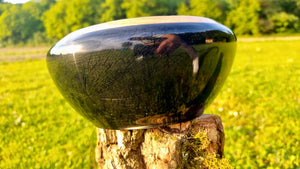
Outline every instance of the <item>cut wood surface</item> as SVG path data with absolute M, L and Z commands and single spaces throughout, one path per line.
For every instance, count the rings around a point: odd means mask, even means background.
M 205 114 L 195 119 L 187 122 L 154 128 L 138 130 L 117 130 L 97 129 L 97 135 L 98 143 L 96 149 L 96 158 L 100 169 L 161 169 L 190 168 L 190 166 L 200 166 L 208 154 L 213 155 L 218 158 L 222 158 L 224 155 L 224 133 L 221 118 L 216 115 Z

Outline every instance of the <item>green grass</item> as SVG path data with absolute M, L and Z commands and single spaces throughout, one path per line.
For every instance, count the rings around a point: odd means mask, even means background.
M 204 113 L 220 115 L 223 121 L 226 136 L 225 155 L 235 168 L 300 168 L 300 67 L 300 40 L 292 41 L 239 42 L 236 58 L 231 73 L 219 95 Z M 97 168 L 94 151 L 96 143 L 96 134 L 95 127 L 76 113 L 66 102 L 59 93 L 49 76 L 44 59 L 9 60 L 7 56 L 2 56 L 7 58 L 0 62 L 0 168 Z M 6 54 L 11 52 L 5 49 Z
M 226 82 L 222 90 L 214 102 L 206 112 L 220 115 L 224 124 L 226 137 L 225 156 L 231 160 L 231 164 L 237 168 L 300 168 L 300 75 L 300 40 L 296 41 L 277 41 L 255 42 L 244 42 L 239 43 L 236 57 L 231 73 Z
M 51 80 L 46 68 L 45 60 L 27 60 L 22 62 L 0 62 L 0 133 L 0 168 L 96 168 L 94 150 L 96 143 L 96 136 L 95 127 L 90 123 L 78 115 L 66 102 L 58 92 Z

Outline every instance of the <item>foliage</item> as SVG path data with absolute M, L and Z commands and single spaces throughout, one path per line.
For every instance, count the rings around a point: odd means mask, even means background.
M 105 0 L 105 2 L 101 4 L 101 8 L 103 9 L 103 12 L 101 16 L 101 20 L 99 21 L 103 22 L 110 21 L 118 19 L 124 19 L 125 17 L 125 13 L 124 9 L 121 8 L 121 3 L 122 5 L 123 0 Z
M 4 11 L 8 10 L 11 5 L 12 7 L 12 4 L 6 3 L 1 4 L 0 2 L 0 17 L 1 15 Z
M 202 1 L 194 0 L 81 0 L 32 0 L 24 4 L 13 4 L 2 2 L 0 4 L 0 46 L 24 44 L 32 44 L 32 42 L 39 42 L 43 39 L 44 43 L 49 43 L 54 42 L 71 32 L 84 27 L 103 22 L 126 18 L 130 18 L 143 16 L 166 15 L 191 15 L 208 17 L 226 25 L 239 35 L 250 35 L 280 33 L 294 33 L 300 31 L 299 21 L 300 17 L 300 0 L 286 0 L 282 1 L 278 0 L 200 0 Z
M 8 10 L 4 11 L 0 17 L 0 27 L 1 31 L 0 33 L 1 43 L 5 43 L 4 40 L 7 43 L 15 43 L 19 40 L 25 41 L 28 37 L 29 39 L 30 34 L 28 34 L 28 29 L 33 18 L 30 18 L 29 13 L 28 11 L 23 11 L 21 10 L 22 6 L 11 6 Z
M 66 14 L 66 11 L 62 9 L 66 9 L 67 5 L 67 4 L 62 1 L 59 1 L 47 11 L 44 14 L 42 18 L 47 34 L 48 38 L 61 38 L 68 33 L 69 29 L 70 28 L 66 27 L 64 19 Z
M 28 39 L 26 43 L 26 45 L 31 46 L 46 46 L 52 43 L 52 40 L 48 40 L 47 37 L 47 36 L 46 32 L 42 31 L 38 31 L 40 32 L 34 32 L 33 36 L 31 37 L 33 38 Z
M 21 42 L 26 43 L 29 39 L 33 38 L 35 32 L 44 32 L 43 22 L 41 20 L 41 16 L 47 8 L 41 3 L 31 1 L 21 6 L 22 5 L 18 5 L 0 4 L 0 9 L 4 9 L 0 17 L 0 30 L 1 28 L 0 37 L 0 46 L 3 46 L 13 44 L 17 44 Z
M 124 8 L 126 12 L 126 17 L 129 18 L 145 16 L 167 15 L 175 15 L 180 2 L 179 0 L 151 0 L 153 1 L 145 0 L 124 0 L 124 1 L 122 4 L 122 8 Z
M 97 13 L 97 7 L 100 5 L 97 5 L 100 0 L 96 1 L 90 0 L 73 0 L 71 1 L 63 0 L 59 1 L 54 5 L 47 11 L 43 15 L 42 19 L 44 23 L 48 38 L 52 39 L 59 39 L 63 37 L 69 33 L 78 29 L 88 26 L 97 22 L 97 18 L 99 17 Z
M 226 25 L 227 25 L 232 28 L 237 35 L 246 34 L 251 34 L 249 35 L 258 34 L 259 30 L 259 24 L 258 26 L 259 17 L 260 5 L 257 0 L 239 0 L 237 7 L 233 8 L 228 14 L 226 21 Z
M 186 15 L 201 16 L 211 18 L 216 20 L 220 22 L 224 21 L 225 18 L 224 17 L 226 6 L 225 8 L 226 4 L 225 5 L 224 1 L 216 0 L 213 1 L 209 0 L 200 0 L 202 1 L 195 0 L 191 0 L 181 4 L 180 8 L 178 10 L 178 14 L 182 15 Z
M 300 8 L 300 1 L 294 0 L 287 0 L 283 1 L 273 0 L 260 0 L 261 8 L 264 9 L 260 11 L 260 16 L 259 25 L 260 31 L 261 33 L 288 32 L 299 32 L 298 27 L 299 29 Z
M 281 33 L 284 32 L 293 31 L 297 31 L 300 27 L 300 22 L 299 18 L 292 14 L 288 14 L 284 12 L 281 12 L 274 15 L 273 14 L 272 20 L 273 18 L 275 32 Z
M 122 4 L 122 9 L 123 7 L 126 11 L 126 17 L 129 18 L 140 17 L 144 16 L 148 16 L 150 15 L 146 12 L 145 12 L 143 8 L 148 1 L 146 0 L 125 0 Z

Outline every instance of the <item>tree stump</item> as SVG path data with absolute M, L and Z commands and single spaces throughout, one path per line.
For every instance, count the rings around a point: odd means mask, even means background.
M 191 121 L 165 126 L 155 128 L 135 130 L 117 130 L 97 129 L 97 135 L 98 143 L 96 149 L 96 159 L 101 169 L 159 169 L 192 168 L 205 168 L 206 157 L 222 158 L 224 155 L 224 133 L 221 119 L 219 116 L 205 114 Z

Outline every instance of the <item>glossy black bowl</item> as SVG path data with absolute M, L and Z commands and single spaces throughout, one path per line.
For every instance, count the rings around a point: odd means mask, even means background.
M 55 83 L 62 94 L 77 111 L 100 128 L 111 129 L 137 129 L 182 122 L 190 120 L 201 115 L 205 107 L 213 100 L 229 74 L 236 48 L 236 37 L 230 29 L 208 18 L 185 16 L 157 16 L 120 20 L 92 26 L 76 31 L 68 35 L 51 48 L 47 56 L 47 63 L 49 71 Z

